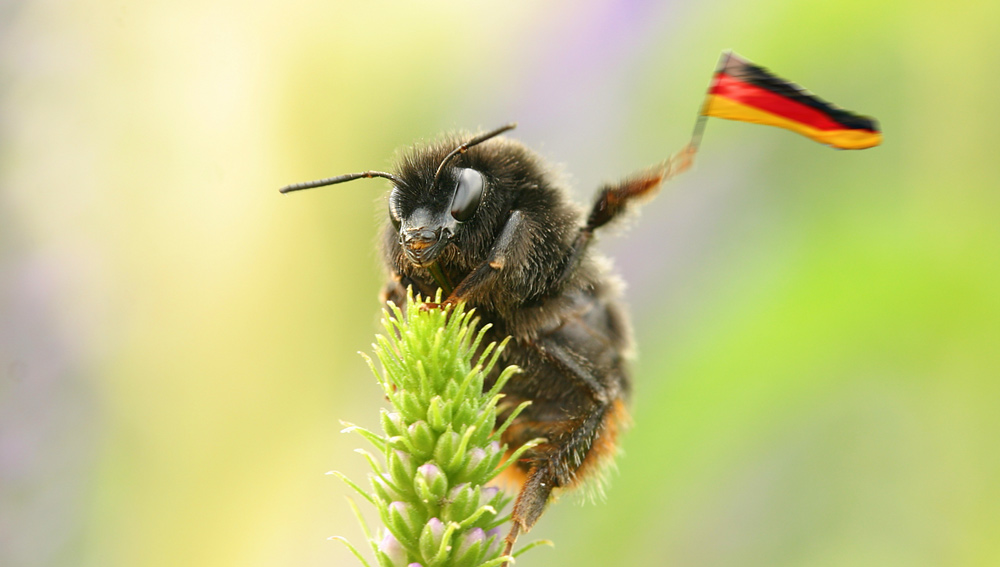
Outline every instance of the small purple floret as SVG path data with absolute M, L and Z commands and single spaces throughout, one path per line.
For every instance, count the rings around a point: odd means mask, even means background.
M 428 520 L 427 525 L 430 529 L 432 534 L 436 538 L 441 536 L 444 532 L 445 526 L 439 519 L 435 517 Z
M 400 501 L 394 501 L 389 504 L 389 509 L 397 511 L 401 515 L 406 516 L 410 508 L 410 504 Z
M 378 550 L 382 553 L 386 555 L 393 565 L 404 565 L 407 559 L 406 552 L 398 540 L 390 533 L 386 533 L 384 537 L 378 546 Z
M 410 463 L 411 459 L 410 454 L 404 451 L 398 449 L 393 451 L 395 455 L 400 461 L 404 466 L 408 467 Z
M 485 533 L 482 529 L 477 527 L 465 532 L 462 537 L 456 551 L 456 556 L 460 556 L 464 553 L 471 547 L 477 543 L 482 543 L 485 539 Z
M 499 550 L 501 542 L 503 538 L 502 533 L 502 527 L 498 526 L 486 532 L 485 536 L 487 540 L 493 538 L 488 548 L 487 556 L 491 556 Z
M 438 466 L 432 463 L 427 463 L 417 468 L 417 473 L 425 478 L 428 484 L 432 484 L 435 480 L 441 476 L 442 472 Z
M 487 456 L 486 452 L 482 448 L 476 447 L 471 450 L 469 454 L 469 462 L 472 467 L 476 466 Z

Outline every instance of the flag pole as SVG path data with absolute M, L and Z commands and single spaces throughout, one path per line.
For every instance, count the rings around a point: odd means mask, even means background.
M 704 132 L 708 117 L 707 112 L 709 104 L 709 97 L 712 86 L 718 75 L 722 70 L 726 68 L 732 56 L 732 50 L 725 50 L 721 56 L 713 73 L 709 88 L 705 95 L 700 111 L 694 127 L 691 140 L 689 144 L 693 151 L 697 151 Z
M 664 181 L 678 174 L 688 170 L 693 164 L 694 157 L 699 148 L 706 124 L 710 90 L 718 74 L 726 67 L 732 54 L 732 50 L 727 50 L 722 55 L 713 74 L 709 89 L 706 93 L 690 140 L 683 148 L 674 154 L 665 162 L 663 179 Z

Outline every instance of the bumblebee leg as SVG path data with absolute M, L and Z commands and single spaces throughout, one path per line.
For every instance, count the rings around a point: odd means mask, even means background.
M 384 285 L 379 295 L 380 302 L 384 303 L 391 300 L 397 306 L 404 308 L 406 304 L 407 288 L 412 288 L 415 294 L 419 293 L 425 298 L 429 297 L 434 298 L 433 291 L 427 289 L 422 286 L 408 277 L 394 274 L 391 280 Z
M 543 512 L 554 489 L 573 486 L 586 476 L 602 458 L 611 456 L 616 448 L 615 438 L 624 415 L 624 404 L 620 399 L 608 404 L 601 404 L 584 412 L 583 417 L 560 421 L 517 423 L 508 430 L 511 439 L 507 440 L 508 445 L 518 445 L 528 441 L 527 436 L 537 436 L 540 431 L 546 433 L 552 440 L 527 453 L 531 465 L 511 512 L 512 527 L 505 539 L 506 543 L 505 554 L 509 555 L 519 534 L 529 532 Z
M 582 230 L 591 233 L 596 229 L 608 223 L 626 209 L 627 205 L 634 199 L 652 196 L 663 180 L 667 172 L 666 167 L 659 167 L 652 170 L 635 175 L 612 185 L 606 185 L 599 191 L 597 199 L 592 209 L 586 225 Z
M 543 357 L 560 369 L 564 375 L 582 386 L 592 400 L 598 404 L 606 404 L 609 400 L 608 387 L 597 380 L 592 372 L 587 368 L 557 341 L 540 338 L 530 343 Z
M 613 185 L 606 185 L 599 193 L 586 225 L 581 231 L 591 233 L 597 228 L 607 223 L 623 211 L 631 200 L 651 196 L 661 183 L 687 170 L 691 167 L 697 147 L 690 143 L 659 166 L 633 176 Z
M 505 546 L 504 555 L 510 555 L 519 534 L 522 530 L 528 532 L 543 512 L 556 481 L 552 474 L 545 468 L 533 467 L 529 473 L 527 480 L 518 495 L 511 514 L 512 527 L 505 539 Z M 507 567 L 505 562 L 501 567 Z
M 560 282 L 574 273 L 585 250 L 592 239 L 594 231 L 612 220 L 623 212 L 631 201 L 652 196 L 669 172 L 669 164 L 633 176 L 612 185 L 605 185 L 599 192 L 585 226 L 581 227 L 560 276 Z
M 506 542 L 504 551 L 502 555 L 505 556 L 510 556 L 513 550 L 513 546 L 519 533 L 519 525 L 515 522 L 505 539 Z M 503 562 L 500 567 L 507 567 L 507 562 Z
M 486 260 L 471 271 L 455 288 L 443 304 L 452 305 L 475 294 L 475 290 L 492 280 L 506 264 L 509 254 L 517 244 L 520 232 L 526 223 L 524 215 L 521 211 L 515 210 L 511 214 L 489 252 Z

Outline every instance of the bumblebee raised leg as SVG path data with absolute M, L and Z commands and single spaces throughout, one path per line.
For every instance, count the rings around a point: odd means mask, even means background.
M 666 168 L 659 168 L 631 177 L 613 185 L 607 185 L 600 190 L 586 223 L 579 231 L 561 274 L 561 279 L 565 279 L 573 273 L 577 268 L 584 252 L 591 241 L 595 230 L 611 221 L 622 213 L 632 201 L 653 195 L 663 180 Z
M 624 212 L 630 203 L 653 194 L 670 170 L 669 166 L 663 166 L 602 188 L 585 225 L 581 227 L 566 261 L 559 282 L 576 269 L 582 254 L 597 228 L 603 226 Z M 536 245 L 524 231 L 530 231 L 530 222 L 520 210 L 514 210 L 491 248 L 488 258 L 468 274 L 455 288 L 444 303 L 454 304 L 461 300 L 469 300 L 477 288 L 485 284 L 499 273 L 508 262 L 515 263 L 520 260 L 518 252 L 532 250 Z
M 697 148 L 693 143 L 689 143 L 660 166 L 625 179 L 615 184 L 605 186 L 599 191 L 595 202 L 585 225 L 580 229 L 562 273 L 562 280 L 572 274 L 577 267 L 584 251 L 592 239 L 595 230 L 611 221 L 625 211 L 632 202 L 652 197 L 661 184 L 678 174 L 682 173 L 691 167 Z

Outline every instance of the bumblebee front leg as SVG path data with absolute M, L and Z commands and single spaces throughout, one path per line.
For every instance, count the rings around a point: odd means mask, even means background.
M 425 298 L 429 297 L 434 298 L 434 291 L 418 281 L 414 280 L 409 277 L 394 273 L 390 280 L 383 287 L 379 295 L 379 301 L 383 304 L 389 301 L 404 309 L 407 302 L 407 288 L 412 289 L 413 293 L 418 294 Z
M 500 234 L 489 251 L 487 259 L 472 270 L 455 288 L 444 302 L 445 305 L 454 305 L 460 301 L 472 298 L 476 295 L 477 291 L 496 279 L 503 268 L 510 260 L 512 255 L 517 255 L 519 243 L 525 244 L 524 231 L 528 222 L 523 212 L 519 210 L 514 210 L 506 222 Z

